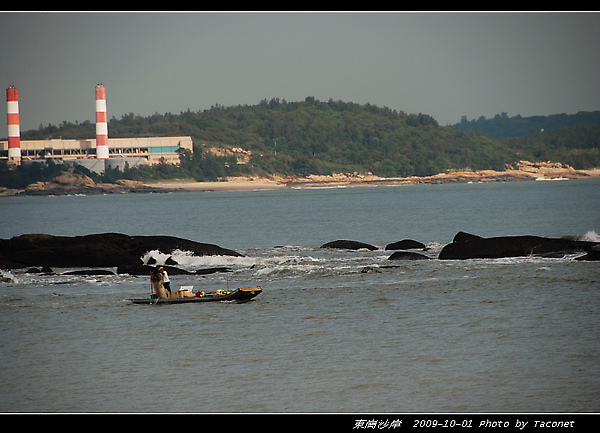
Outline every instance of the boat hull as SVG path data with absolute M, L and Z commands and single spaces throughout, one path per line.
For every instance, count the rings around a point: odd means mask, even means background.
M 220 295 L 216 294 L 209 294 L 199 297 L 187 297 L 165 298 L 150 298 L 130 299 L 130 301 L 136 304 L 156 305 L 194 303 L 215 302 L 230 301 L 245 302 L 250 300 L 259 295 L 262 291 L 262 287 L 257 286 L 255 287 L 249 287 L 239 288 L 229 293 Z

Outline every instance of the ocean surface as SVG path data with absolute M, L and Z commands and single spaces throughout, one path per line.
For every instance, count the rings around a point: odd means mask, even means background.
M 231 272 L 197 276 L 171 276 L 172 286 L 193 285 L 196 292 L 261 284 L 264 292 L 248 303 L 218 303 L 159 306 L 134 305 L 128 299 L 150 295 L 149 279 L 125 275 L 81 276 L 60 275 L 71 269 L 54 269 L 54 275 L 31 274 L 24 270 L 0 271 L 0 412 L 234 412 L 268 413 L 347 412 L 600 412 L 600 263 L 575 261 L 576 254 L 558 258 L 523 258 L 437 261 L 437 253 L 459 230 L 487 237 L 506 235 L 572 236 L 598 242 L 600 230 L 600 180 L 565 181 L 464 184 L 115 195 L 0 198 L 0 239 L 33 232 L 67 236 L 114 232 L 136 235 L 171 235 L 238 250 L 244 257 L 194 257 L 182 250 L 172 256 L 187 270 L 227 265 Z M 389 261 L 385 244 L 411 238 L 427 245 L 430 261 Z M 379 246 L 377 251 L 322 250 L 322 243 L 346 238 Z M 157 250 L 145 255 L 163 263 L 169 256 Z

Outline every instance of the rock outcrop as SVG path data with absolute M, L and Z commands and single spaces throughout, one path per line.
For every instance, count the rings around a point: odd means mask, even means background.
M 390 260 L 430 260 L 430 258 L 422 254 L 413 252 L 405 251 L 396 251 L 387 259 Z
M 169 192 L 170 190 L 163 188 L 156 188 L 145 185 L 141 181 L 125 180 L 126 179 L 118 180 L 114 183 L 97 183 L 88 176 L 66 172 L 49 181 L 41 181 L 28 185 L 24 190 L 0 188 L 0 196 L 26 195 L 31 196 L 60 195 L 69 195 L 82 194 L 86 195 L 101 194 L 142 193 L 159 192 Z
M 564 255 L 582 252 L 594 253 L 600 247 L 600 243 L 590 242 L 559 238 L 550 238 L 535 236 L 508 236 L 485 238 L 463 232 L 459 232 L 451 243 L 445 246 L 439 254 L 439 259 L 461 259 L 518 257 L 531 255 L 549 257 L 563 257 Z
M 576 258 L 576 260 L 581 261 L 600 261 L 600 245 L 597 245 L 599 246 L 593 248 L 589 251 L 588 251 L 586 255 Z
M 170 236 L 132 236 L 116 233 L 106 233 L 72 237 L 41 234 L 28 234 L 0 240 L 0 268 L 6 269 L 36 266 L 65 267 L 114 267 L 130 265 L 141 265 L 141 258 L 147 251 L 158 250 L 166 254 L 177 250 L 188 251 L 197 256 L 214 255 L 241 256 L 238 252 L 211 244 L 207 244 Z
M 424 249 L 427 247 L 423 243 L 413 240 L 409 239 L 405 239 L 400 241 L 388 244 L 385 248 L 385 250 L 398 250 L 419 249 Z
M 377 247 L 366 243 L 356 241 L 348 240 L 336 240 L 322 245 L 321 248 L 349 249 L 351 250 L 366 249 L 373 251 L 378 249 Z
M 205 268 L 194 271 L 188 271 L 175 266 L 163 265 L 162 267 L 166 270 L 169 275 L 206 275 L 221 272 L 231 272 L 233 269 L 226 267 L 217 267 Z M 149 275 L 156 269 L 157 265 L 139 264 L 134 264 L 132 265 L 122 265 L 117 267 L 117 274 L 124 274 L 140 276 L 143 275 Z

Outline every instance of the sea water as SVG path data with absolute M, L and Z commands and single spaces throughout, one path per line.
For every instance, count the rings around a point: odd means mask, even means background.
M 154 306 L 134 305 L 128 299 L 150 295 L 148 278 L 125 275 L 80 276 L 64 275 L 69 269 L 55 269 L 52 275 L 26 273 L 26 269 L 0 271 L 0 411 L 5 412 L 596 412 L 600 411 L 600 270 L 598 262 L 576 261 L 576 254 L 558 258 L 527 257 L 483 260 L 437 260 L 437 253 L 461 230 L 485 237 L 507 235 L 571 236 L 596 241 L 600 232 L 600 183 L 597 179 L 564 181 L 245 191 L 186 192 L 153 194 L 0 198 L 0 239 L 33 232 L 67 236 L 114 232 L 132 235 L 170 235 L 238 250 L 244 257 L 195 257 L 182 250 L 171 255 L 186 270 L 225 266 L 231 271 L 205 275 L 173 275 L 172 286 L 193 285 L 197 292 L 261 284 L 264 292 L 250 302 Z M 427 245 L 428 261 L 389 261 L 385 244 L 411 238 Z M 378 246 L 378 250 L 330 250 L 319 246 L 336 239 L 356 240 Z M 143 258 L 163 263 L 171 254 L 150 250 Z

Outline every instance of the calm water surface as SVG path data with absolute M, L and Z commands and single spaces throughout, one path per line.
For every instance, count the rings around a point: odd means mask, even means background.
M 23 270 L 2 271 L 0 286 L 0 412 L 596 412 L 600 411 L 600 275 L 598 263 L 574 261 L 576 255 L 553 259 L 525 258 L 487 260 L 439 261 L 436 253 L 461 230 L 484 236 L 514 235 L 581 236 L 597 241 L 600 230 L 600 181 L 586 181 L 442 185 L 334 189 L 53 197 L 9 197 L 0 199 L 0 239 L 34 232 L 61 235 L 118 232 L 134 235 L 168 234 L 239 250 L 245 257 L 192 257 L 181 251 L 173 256 L 186 269 L 228 265 L 233 272 L 203 276 L 174 276 L 172 285 L 194 285 L 196 291 L 261 284 L 265 291 L 252 302 L 167 306 L 132 305 L 127 299 L 149 294 L 148 279 L 124 275 L 86 277 L 61 275 L 66 269 L 55 269 L 55 275 L 28 274 Z M 391 262 L 384 245 L 407 237 L 428 244 L 431 261 Z M 359 240 L 381 247 L 375 251 L 322 250 L 318 246 L 335 239 Z M 161 262 L 169 256 L 156 251 L 147 253 Z

